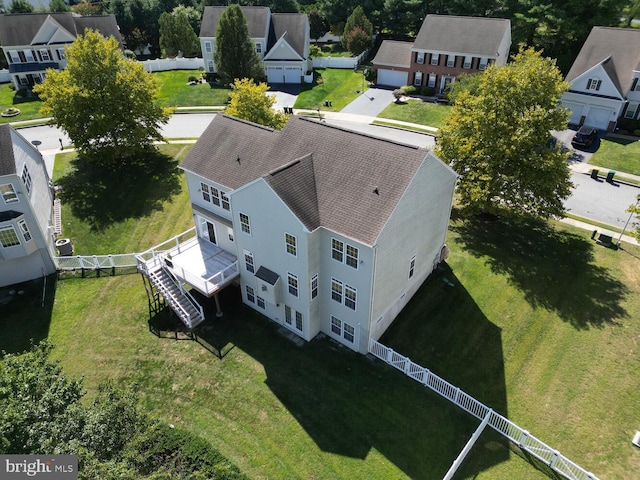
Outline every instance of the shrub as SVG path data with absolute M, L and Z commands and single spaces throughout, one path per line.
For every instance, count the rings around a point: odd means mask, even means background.
M 15 91 L 16 89 L 15 85 L 12 83 L 10 83 L 9 86 L 9 90 L 11 91 Z
M 434 87 L 424 86 L 426 87 L 422 87 L 421 91 L 421 95 L 426 96 L 433 96 L 435 93 L 435 91 Z
M 412 85 L 402 86 L 401 89 L 405 95 L 411 95 L 416 93 L 417 89 L 415 86 Z
M 309 56 L 313 58 L 316 57 L 318 57 L 322 55 L 322 51 L 320 47 L 316 45 L 311 45 L 310 47 L 310 51 Z
M 128 49 L 127 48 L 124 52 L 125 57 L 135 60 L 137 58 L 135 54 L 132 50 Z
M 191 75 L 188 78 L 188 82 L 191 83 L 197 82 L 198 80 L 195 76 Z
M 399 102 L 400 99 L 403 95 L 404 97 L 404 91 L 401 89 L 394 89 L 392 93 L 395 98 L 396 103 Z
M 640 137 L 640 129 L 635 130 L 633 131 L 633 135 Z

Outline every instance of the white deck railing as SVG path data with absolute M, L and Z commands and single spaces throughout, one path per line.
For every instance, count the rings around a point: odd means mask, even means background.
M 225 268 L 225 269 L 208 277 L 201 277 L 186 270 L 183 267 L 177 266 L 170 267 L 169 269 L 173 274 L 182 279 L 187 283 L 208 296 L 214 293 L 219 289 L 221 285 L 225 283 L 229 280 L 236 277 L 238 273 L 238 265 L 237 261 Z
M 157 245 L 146 251 L 136 254 L 136 257 L 140 262 L 145 264 L 149 262 L 153 263 L 160 260 L 160 255 L 165 253 L 170 250 L 176 254 L 177 254 L 193 246 L 193 242 L 197 242 L 196 231 L 195 226 L 181 233 L 162 243 Z
M 115 255 L 104 255 L 82 256 L 71 256 L 53 257 L 58 270 L 66 271 L 77 270 L 99 270 L 111 268 L 116 268 L 137 267 L 136 254 L 119 254 Z
M 556 472 L 568 479 L 575 480 L 595 480 L 599 479 L 592 473 L 587 471 L 506 418 L 496 413 L 480 402 L 440 377 L 390 348 L 370 338 L 369 347 L 369 353 L 382 360 L 455 404 L 472 415 L 481 420 L 489 416 L 488 425 L 524 450 L 543 462 Z

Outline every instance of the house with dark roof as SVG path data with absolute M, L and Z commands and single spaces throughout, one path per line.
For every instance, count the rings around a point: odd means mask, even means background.
M 57 271 L 54 263 L 55 247 L 53 208 L 53 192 L 43 159 L 38 150 L 10 126 L 6 124 L 0 126 L 0 216 L 0 287 L 26 281 L 47 275 Z
M 462 73 L 472 73 L 482 71 L 489 65 L 494 63 L 500 65 L 507 62 L 511 41 L 511 28 L 509 19 L 439 15 L 427 15 L 414 42 L 405 42 L 384 40 L 372 62 L 377 73 L 377 84 L 395 87 L 409 85 L 432 88 L 435 93 L 440 93 Z
M 378 339 L 446 255 L 445 242 L 457 173 L 427 150 L 350 131 L 293 115 L 282 132 L 223 115 L 217 115 L 181 164 L 187 180 L 197 238 L 171 244 L 171 265 L 145 256 L 148 267 L 168 269 L 171 275 L 207 296 L 215 295 L 219 288 L 231 282 L 240 283 L 244 303 L 308 342 L 320 332 L 365 355 L 370 339 Z M 168 251 L 165 246 L 151 249 L 161 255 Z
M 65 56 L 65 46 L 70 44 L 88 28 L 98 31 L 105 37 L 113 36 L 122 45 L 119 29 L 114 15 L 92 16 L 79 16 L 72 13 L 59 13 L 11 14 L 0 15 L 0 42 L 4 54 L 9 65 L 9 72 L 13 82 L 17 89 L 30 87 L 43 81 L 47 69 L 61 70 L 65 68 L 67 62 Z
M 268 7 L 256 7 L 242 6 L 242 11 L 246 19 L 250 37 L 254 43 L 256 52 L 262 61 L 268 83 L 289 83 L 298 84 L 302 83 L 304 75 L 312 69 L 312 63 L 309 56 L 310 38 L 310 29 L 307 14 L 287 13 L 272 13 Z M 218 6 L 206 6 L 204 10 L 200 33 L 201 49 L 206 70 L 210 73 L 216 73 L 216 68 L 213 53 L 215 49 L 215 37 L 220 18 L 226 7 Z
M 640 30 L 629 28 L 600 27 L 596 25 L 590 33 L 566 77 L 566 81 L 570 83 L 570 88 L 561 98 L 562 104 L 571 111 L 569 123 L 577 125 L 587 125 L 602 130 L 613 131 L 620 119 L 636 120 L 640 118 Z

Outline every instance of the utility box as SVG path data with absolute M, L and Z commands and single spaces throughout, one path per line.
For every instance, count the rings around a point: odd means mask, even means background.
M 72 244 L 70 239 L 66 238 L 62 239 L 56 240 L 55 245 L 58 252 L 60 256 L 73 256 L 73 249 Z

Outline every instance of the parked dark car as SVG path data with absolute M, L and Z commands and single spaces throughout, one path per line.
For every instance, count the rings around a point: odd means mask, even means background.
M 596 128 L 586 126 L 582 126 L 577 132 L 574 136 L 571 142 L 573 147 L 582 147 L 586 148 L 591 146 L 597 138 L 598 132 Z

